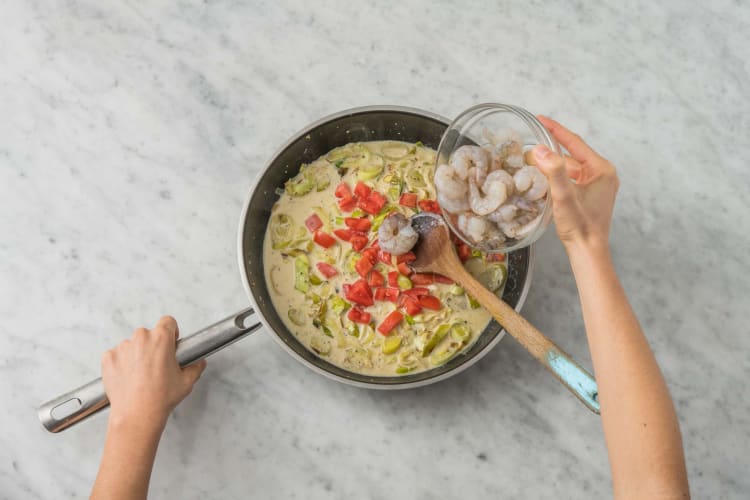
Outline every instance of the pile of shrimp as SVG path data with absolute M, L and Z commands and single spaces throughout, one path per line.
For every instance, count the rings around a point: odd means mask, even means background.
M 456 224 L 459 231 L 470 241 L 491 248 L 498 248 L 508 240 L 520 240 L 531 234 L 541 220 L 548 190 L 548 182 L 544 175 L 534 166 L 526 164 L 520 135 L 514 129 L 495 134 L 485 130 L 484 135 L 489 142 L 481 146 L 464 145 L 454 151 L 448 163 L 437 166 L 434 178 L 438 202 L 445 211 L 456 216 Z

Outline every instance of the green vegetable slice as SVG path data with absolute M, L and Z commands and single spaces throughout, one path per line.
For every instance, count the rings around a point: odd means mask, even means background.
M 451 329 L 451 326 L 447 324 L 441 324 L 436 330 L 429 329 L 418 335 L 414 342 L 415 347 L 419 350 L 422 357 L 428 356 L 439 343 L 444 339 Z
M 422 173 L 419 168 L 415 166 L 409 169 L 405 174 L 404 179 L 409 190 L 415 190 L 419 188 L 425 188 L 427 184 Z
M 371 154 L 367 163 L 362 165 L 357 168 L 357 176 L 360 181 L 372 180 L 378 177 L 384 171 L 384 160 L 380 155 Z
M 282 213 L 277 213 L 272 216 L 269 224 L 272 244 L 272 248 L 277 250 L 284 248 L 290 244 L 294 236 L 294 223 L 291 217 Z
M 459 351 L 463 344 L 456 342 L 446 342 L 436 349 L 433 352 L 430 356 L 430 362 L 435 366 L 443 364 L 449 360 Z
M 315 181 L 304 174 L 304 172 L 300 172 L 298 175 L 288 180 L 285 184 L 285 191 L 291 196 L 303 196 L 311 192 L 316 185 Z
M 391 354 L 396 352 L 400 348 L 403 339 L 399 336 L 389 336 L 383 340 L 382 348 L 383 354 Z
M 409 347 L 403 349 L 398 353 L 397 358 L 399 365 L 410 368 L 416 368 L 419 363 L 419 359 L 417 358 L 415 350 Z
M 298 255 L 295 259 L 295 280 L 294 285 L 295 289 L 303 293 L 307 293 L 309 290 L 309 261 L 305 255 Z
M 478 281 L 486 288 L 494 293 L 503 286 L 507 275 L 507 271 L 505 265 L 501 264 L 490 264 L 477 276 Z
M 397 280 L 398 287 L 403 290 L 412 289 L 413 285 L 412 281 L 407 277 L 403 275 L 399 274 Z
M 452 325 L 450 329 L 451 338 L 465 345 L 471 337 L 471 330 L 466 322 L 457 322 Z
M 381 150 L 383 156 L 391 160 L 398 160 L 405 157 L 409 154 L 409 147 L 407 144 L 396 142 L 388 142 L 382 145 Z
M 336 295 L 330 300 L 329 309 L 335 313 L 339 315 L 346 311 L 351 307 L 349 303 L 345 301 L 342 297 Z
M 481 306 L 478 301 L 468 294 L 466 295 L 471 309 L 476 309 L 480 307 L 482 307 Z

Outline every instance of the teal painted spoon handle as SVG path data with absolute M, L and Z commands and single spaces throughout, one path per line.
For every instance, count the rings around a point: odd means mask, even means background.
M 600 410 L 596 380 L 586 370 L 511 307 L 479 283 L 459 264 L 439 271 L 455 280 L 483 306 L 503 327 L 510 334 L 543 365 L 586 406 L 592 411 L 599 414 Z

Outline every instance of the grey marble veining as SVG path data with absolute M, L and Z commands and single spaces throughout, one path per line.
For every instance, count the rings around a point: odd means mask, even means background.
M 750 331 L 746 317 L 750 285 L 747 250 L 750 246 L 749 188 L 750 9 L 745 2 L 576 2 L 472 3 L 471 9 L 449 2 L 328 2 L 312 10 L 306 2 L 125 2 L 10 0 L 0 3 L 0 265 L 0 498 L 85 498 L 94 479 L 106 423 L 104 414 L 59 435 L 46 434 L 35 418 L 36 404 L 97 375 L 101 352 L 165 312 L 178 317 L 183 333 L 192 331 L 247 305 L 235 263 L 235 233 L 240 208 L 258 168 L 292 132 L 328 113 L 358 105 L 390 103 L 417 106 L 451 117 L 471 104 L 490 100 L 517 104 L 567 123 L 618 166 L 622 183 L 611 237 L 618 269 L 668 380 L 681 420 L 694 498 L 743 498 L 750 490 L 748 450 L 750 446 Z M 610 495 L 608 465 L 599 422 L 508 338 L 469 371 L 429 388 L 393 393 L 354 389 L 317 376 L 287 356 L 263 331 L 213 357 L 200 384 L 175 413 L 161 443 L 151 487 L 152 498 L 604 498 Z M 564 252 L 551 230 L 537 245 L 536 277 L 524 312 L 533 323 L 590 366 L 575 287 Z

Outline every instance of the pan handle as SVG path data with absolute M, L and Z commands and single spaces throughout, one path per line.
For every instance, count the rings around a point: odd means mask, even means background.
M 180 366 L 187 366 L 216 352 L 257 330 L 262 325 L 252 308 L 247 308 L 191 335 L 178 340 L 176 350 L 176 358 Z M 81 421 L 109 405 L 101 377 L 42 404 L 38 409 L 38 417 L 45 428 L 52 433 L 57 433 Z

